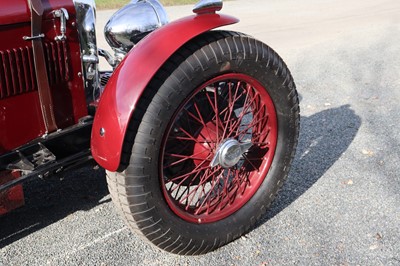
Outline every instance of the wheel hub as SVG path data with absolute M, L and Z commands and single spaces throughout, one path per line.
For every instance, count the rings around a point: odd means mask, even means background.
M 209 156 L 212 151 L 215 147 L 217 139 L 217 131 L 221 131 L 215 126 L 215 124 L 211 122 L 208 122 L 204 128 L 202 129 L 200 133 L 196 139 L 197 141 L 194 147 L 194 154 L 196 154 L 197 159 L 192 159 L 196 166 L 197 166 L 201 164 L 205 166 L 209 165 L 209 162 L 205 161 Z M 219 132 L 220 135 L 223 132 Z
M 220 146 L 217 150 L 217 151 L 211 163 L 211 167 L 216 167 L 214 166 L 220 165 L 224 168 L 230 168 L 234 166 L 239 162 L 242 157 L 243 153 L 247 152 L 250 147 L 252 146 L 252 142 L 244 143 L 240 143 L 235 139 L 226 139 Z

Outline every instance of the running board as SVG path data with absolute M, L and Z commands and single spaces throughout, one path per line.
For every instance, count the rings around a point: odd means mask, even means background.
M 0 186 L 0 192 L 4 191 L 24 182 L 30 179 L 38 177 L 41 178 L 47 177 L 52 175 L 57 174 L 65 170 L 77 167 L 90 161 L 93 159 L 90 150 L 78 153 L 59 161 L 52 162 L 42 165 L 33 171 L 9 182 Z
M 77 167 L 92 160 L 90 145 L 90 141 L 93 118 L 89 117 L 84 119 L 76 125 L 45 136 L 37 139 L 32 142 L 0 156 L 0 173 L 4 171 L 21 173 L 20 177 L 0 185 L 0 192 L 8 189 L 29 179 L 36 177 L 44 178 L 61 172 L 72 167 Z

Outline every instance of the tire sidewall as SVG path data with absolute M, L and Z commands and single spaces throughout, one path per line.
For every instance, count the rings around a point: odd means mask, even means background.
M 168 228 L 185 238 L 199 241 L 206 240 L 211 241 L 218 238 L 223 242 L 232 240 L 249 230 L 264 213 L 271 203 L 287 175 L 294 151 L 298 131 L 296 123 L 296 114 L 292 111 L 293 103 L 290 97 L 294 84 L 286 81 L 285 75 L 279 75 L 279 63 L 275 64 L 268 58 L 259 58 L 258 54 L 244 51 L 233 52 L 228 56 L 222 52 L 210 58 L 205 58 L 203 50 L 199 50 L 182 62 L 165 81 L 156 94 L 153 100 L 148 107 L 143 119 L 144 123 L 140 124 L 138 132 L 142 132 L 141 127 L 148 127 L 154 117 L 154 114 L 160 114 L 158 127 L 153 136 L 156 142 L 148 146 L 149 156 L 154 159 L 143 168 L 143 173 L 150 177 L 142 184 L 151 194 L 147 203 L 152 212 L 153 220 L 160 220 L 163 228 Z M 166 201 L 162 189 L 162 183 L 160 179 L 160 157 L 163 138 L 169 123 L 181 105 L 199 86 L 216 77 L 227 73 L 239 73 L 247 75 L 258 81 L 266 90 L 270 96 L 275 106 L 278 125 L 277 144 L 274 157 L 269 170 L 259 189 L 243 207 L 225 219 L 213 223 L 197 224 L 188 222 L 180 218 L 171 210 Z M 136 134 L 135 143 L 145 143 L 144 134 Z M 129 168 L 125 170 L 127 176 L 138 174 L 131 172 Z M 171 108 L 163 108 L 166 104 Z M 131 161 L 136 159 L 131 157 Z

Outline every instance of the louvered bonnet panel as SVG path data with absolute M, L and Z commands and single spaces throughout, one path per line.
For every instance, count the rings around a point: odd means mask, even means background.
M 4 99 L 13 96 L 37 90 L 37 85 L 34 67 L 33 51 L 31 47 L 25 46 L 27 47 L 20 47 L 9 50 L 0 51 L 0 99 Z M 44 44 L 47 69 L 49 78 L 49 82 L 51 86 L 70 80 L 70 59 L 67 44 L 64 40 L 63 42 L 48 42 Z

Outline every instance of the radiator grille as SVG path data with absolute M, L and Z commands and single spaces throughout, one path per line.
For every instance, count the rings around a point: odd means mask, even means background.
M 3 51 L 0 51 L 0 99 L 1 99 L 37 90 L 37 86 L 32 48 L 25 46 Z M 44 44 L 44 48 L 46 63 L 49 79 L 50 86 L 70 80 L 70 69 L 69 71 L 70 60 L 66 42 L 62 42 L 50 42 Z

